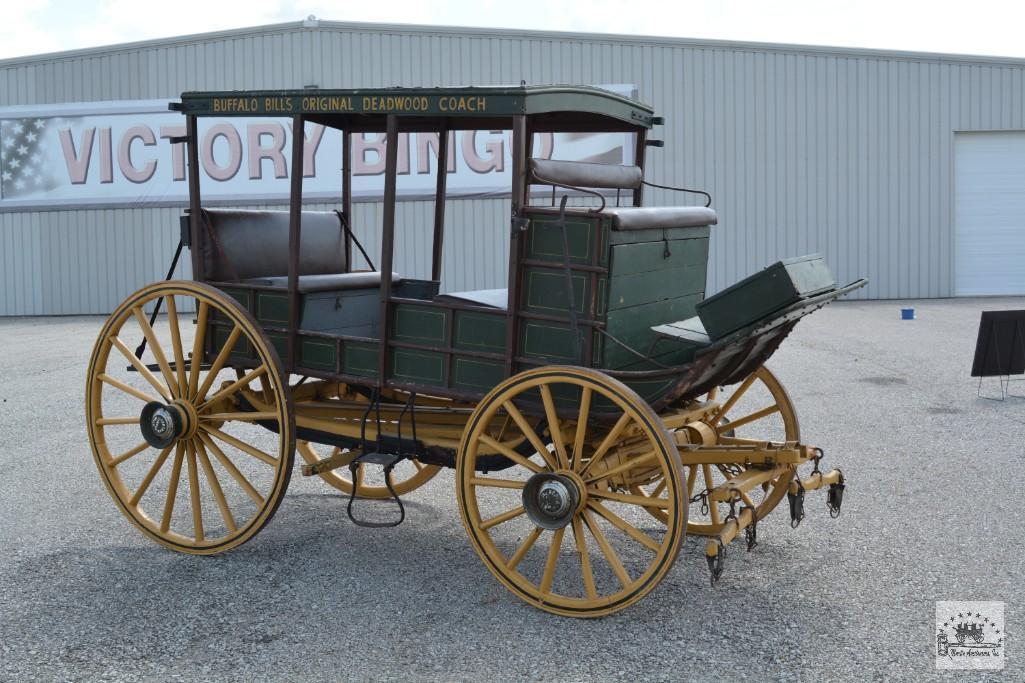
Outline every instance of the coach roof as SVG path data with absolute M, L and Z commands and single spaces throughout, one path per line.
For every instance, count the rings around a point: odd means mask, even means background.
M 652 107 L 595 86 L 538 85 L 435 88 L 406 88 L 331 90 L 323 89 L 202 92 L 184 92 L 179 103 L 170 103 L 170 109 L 198 116 L 302 116 L 312 121 L 350 130 L 384 130 L 386 115 L 395 114 L 401 118 L 400 128 L 405 131 L 452 129 L 510 128 L 512 116 L 528 115 L 535 131 L 558 130 L 632 130 L 651 127 L 654 121 Z

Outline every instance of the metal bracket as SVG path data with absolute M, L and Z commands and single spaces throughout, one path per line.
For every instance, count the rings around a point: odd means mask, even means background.
M 725 547 L 721 539 L 718 539 L 718 546 L 716 556 L 706 556 L 707 561 L 710 573 L 710 580 L 711 586 L 715 586 L 724 572 L 725 552 Z
M 843 494 L 845 489 L 845 485 L 842 473 L 840 473 L 840 479 L 837 483 L 831 484 L 827 493 L 827 506 L 829 510 L 831 518 L 839 518 L 843 500 Z
M 526 231 L 529 225 L 529 219 L 518 216 L 513 216 L 511 219 L 511 234 L 514 235 Z
M 795 479 L 798 489 L 796 493 L 787 492 L 790 508 L 791 526 L 794 530 L 799 526 L 804 517 L 804 500 L 805 490 L 799 476 L 795 474 Z

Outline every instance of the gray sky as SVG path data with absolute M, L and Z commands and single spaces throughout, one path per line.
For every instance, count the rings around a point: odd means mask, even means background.
M 384 0 L 380 2 L 304 0 L 59 0 L 1 0 L 0 5 L 0 58 L 297 20 L 312 14 L 326 20 L 561 30 L 841 46 L 1025 57 L 1025 3 L 1020 0 L 930 0 L 680 0 L 666 3 L 634 0 L 587 0 L 568 2 L 549 0 Z

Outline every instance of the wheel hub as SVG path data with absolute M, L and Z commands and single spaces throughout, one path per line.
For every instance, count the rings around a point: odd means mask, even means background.
M 552 530 L 565 527 L 570 523 L 578 507 L 581 497 L 578 485 L 573 479 L 562 474 L 544 472 L 533 475 L 527 482 L 522 493 L 523 506 L 529 518 L 539 527 Z
M 166 448 L 179 439 L 185 433 L 185 422 L 180 411 L 176 407 L 158 402 L 151 402 L 146 404 L 142 410 L 140 418 L 140 428 L 144 438 L 150 445 L 156 448 Z

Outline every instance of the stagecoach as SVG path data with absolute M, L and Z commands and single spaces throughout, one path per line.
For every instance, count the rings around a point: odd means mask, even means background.
M 191 256 L 192 279 L 158 281 L 130 295 L 104 323 L 89 363 L 86 395 L 89 438 L 100 475 L 118 507 L 145 536 L 175 551 L 197 554 L 221 553 L 248 541 L 268 522 L 285 495 L 297 450 L 304 470 L 338 490 L 352 520 L 366 526 L 394 526 L 405 514 L 402 500 L 445 468 L 454 468 L 456 501 L 471 545 L 485 565 L 509 590 L 537 608 L 564 615 L 592 618 L 626 608 L 651 591 L 668 574 L 687 535 L 702 537 L 713 584 L 721 576 L 727 545 L 743 533 L 749 550 L 756 544 L 758 523 L 787 496 L 793 526 L 804 516 L 804 492 L 824 488 L 831 513 L 839 513 L 844 484 L 842 472 L 819 469 L 822 451 L 802 439 L 794 405 L 778 379 L 764 365 L 801 317 L 865 283 L 837 286 L 821 259 L 811 256 L 777 263 L 714 296 L 705 298 L 709 237 L 718 220 L 706 193 L 654 184 L 644 172 L 652 127 L 663 124 L 650 107 L 626 97 L 591 87 L 522 85 L 513 87 L 184 93 L 171 107 L 185 116 L 189 196 L 181 237 Z M 447 175 L 438 163 L 434 199 L 430 278 L 395 271 L 395 250 L 414 247 L 396 200 L 401 142 L 410 134 L 436 134 L 436 159 L 446 160 L 453 131 L 507 131 L 511 164 L 509 218 L 471 228 L 509 235 L 508 270 L 502 289 L 455 291 L 442 280 Z M 199 175 L 199 119 L 223 116 L 287 117 L 292 126 L 291 169 L 303 168 L 303 126 L 316 123 L 340 131 L 344 166 L 335 211 L 304 210 L 302 173 L 291 172 L 289 210 L 243 210 L 203 205 Z M 353 224 L 352 147 L 368 133 L 384 134 L 384 195 L 379 227 Z M 540 135 L 615 133 L 628 143 L 618 163 L 557 160 L 536 153 Z M 645 189 L 653 185 L 684 199 L 670 206 L 645 206 Z M 366 249 L 358 235 L 379 235 L 380 250 Z

